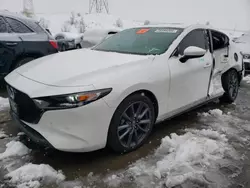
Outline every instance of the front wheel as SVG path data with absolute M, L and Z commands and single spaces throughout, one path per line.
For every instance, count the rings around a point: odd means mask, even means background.
M 153 104 L 150 99 L 146 96 L 142 94 L 137 94 L 130 96 L 123 101 L 119 106 L 116 111 L 112 119 L 109 130 L 108 137 L 108 143 L 107 143 L 110 148 L 116 152 L 121 153 L 126 153 L 134 150 L 138 148 L 145 143 L 149 136 L 152 130 L 153 126 L 155 122 L 155 110 Z
M 240 83 L 238 74 L 236 70 L 231 70 L 227 72 L 222 76 L 222 85 L 225 92 L 221 99 L 220 99 L 222 102 L 233 103 L 236 99 L 238 95 L 239 85 Z

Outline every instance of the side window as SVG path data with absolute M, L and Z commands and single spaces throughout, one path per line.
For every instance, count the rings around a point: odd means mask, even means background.
M 0 33 L 5 33 L 9 32 L 7 31 L 7 27 L 5 22 L 3 18 L 1 16 L 0 19 Z
M 10 26 L 13 32 L 18 33 L 32 33 L 33 31 L 31 30 L 25 25 L 21 22 L 15 19 L 10 18 L 6 18 L 6 19 Z
M 185 49 L 190 46 L 200 47 L 201 48 L 207 50 L 208 48 L 207 40 L 206 39 L 204 30 L 200 29 L 196 29 L 198 30 L 194 30 L 187 34 L 184 39 L 183 39 L 179 45 L 178 50 L 178 54 L 183 55 Z
M 211 31 L 212 35 L 213 46 L 213 50 L 217 50 L 222 49 L 227 47 L 229 42 L 229 38 L 225 35 L 222 33 L 215 31 Z

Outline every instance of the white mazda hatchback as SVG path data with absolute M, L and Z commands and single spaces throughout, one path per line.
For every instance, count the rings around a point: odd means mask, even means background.
M 169 118 L 212 100 L 219 98 L 227 102 L 232 102 L 236 99 L 242 75 L 242 65 L 238 52 L 232 50 L 228 37 L 220 32 L 202 25 L 194 25 L 187 27 L 176 27 L 165 25 L 149 26 L 127 29 L 112 36 L 93 48 L 61 53 L 44 57 L 22 66 L 9 74 L 6 78 L 12 117 L 18 122 L 19 126 L 31 139 L 40 144 L 51 146 L 59 150 L 74 152 L 85 152 L 100 149 L 107 146 L 120 153 L 129 152 L 141 146 L 148 138 L 155 123 Z

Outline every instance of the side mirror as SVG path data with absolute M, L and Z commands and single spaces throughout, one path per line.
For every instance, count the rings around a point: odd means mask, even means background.
M 180 59 L 181 62 L 184 63 L 189 59 L 199 58 L 204 56 L 206 54 L 206 50 L 203 49 L 198 47 L 192 46 L 187 47 L 184 51 L 184 54 L 183 55 Z

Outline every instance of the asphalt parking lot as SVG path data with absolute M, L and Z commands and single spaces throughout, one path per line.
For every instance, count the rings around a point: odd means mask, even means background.
M 201 119 L 197 113 L 207 112 L 212 109 L 219 109 L 235 118 L 239 122 L 244 122 L 244 129 L 239 127 L 240 132 L 230 132 L 231 128 L 224 132 L 228 140 L 228 144 L 241 156 L 239 160 L 228 159 L 229 164 L 222 166 L 223 163 L 219 163 L 218 171 L 214 173 L 212 169 L 207 169 L 205 175 L 207 183 L 201 183 L 190 178 L 184 183 L 174 187 L 250 187 L 250 135 L 250 84 L 244 81 L 241 86 L 240 92 L 237 100 L 235 104 L 227 105 L 216 102 L 210 103 L 200 108 L 184 114 L 162 123 L 156 126 L 152 135 L 148 143 L 136 151 L 125 155 L 117 155 L 105 149 L 99 151 L 88 153 L 67 153 L 58 151 L 51 149 L 41 148 L 30 142 L 26 136 L 16 136 L 20 132 L 10 117 L 7 109 L 0 112 L 0 130 L 2 130 L 9 136 L 4 139 L 0 139 L 0 153 L 5 151 L 5 144 L 12 140 L 20 140 L 29 148 L 33 150 L 27 157 L 15 157 L 15 162 L 11 168 L 16 168 L 28 162 L 36 164 L 48 164 L 57 170 L 61 169 L 67 179 L 64 182 L 56 185 L 52 184 L 51 187 L 74 187 L 78 186 L 101 187 L 156 187 L 164 184 L 158 182 L 164 180 L 165 184 L 167 180 L 162 177 L 157 180 L 152 180 L 153 185 L 148 185 L 146 180 L 144 179 L 145 184 L 142 186 L 135 181 L 136 177 L 138 180 L 143 177 L 139 175 L 129 178 L 125 181 L 127 173 L 127 169 L 137 163 L 141 159 L 148 165 L 150 161 L 154 161 L 154 152 L 160 146 L 162 138 L 168 136 L 172 133 L 183 134 L 183 130 L 188 129 L 199 129 L 204 126 L 208 126 L 214 128 L 215 123 L 227 126 L 231 125 L 234 121 L 226 119 L 222 121 L 219 117 L 212 117 L 207 120 L 205 116 Z M 4 165 L 0 169 L 0 183 L 2 182 L 4 187 L 10 187 L 11 185 L 7 183 L 4 176 L 7 172 L 6 167 L 9 162 L 8 160 L 0 162 Z M 103 180 L 110 176 L 114 179 L 118 177 L 123 177 L 122 181 L 111 184 Z M 1 95 L 5 96 L 4 90 Z M 249 124 L 249 129 L 245 128 Z

